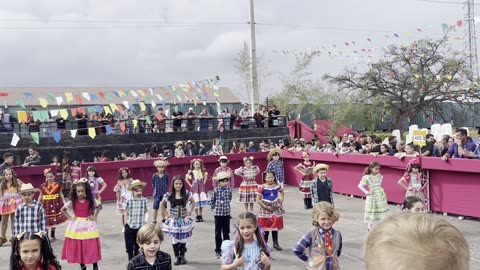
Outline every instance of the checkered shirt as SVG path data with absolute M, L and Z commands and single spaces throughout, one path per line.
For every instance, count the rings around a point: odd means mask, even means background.
M 43 205 L 35 200 L 33 200 L 32 204 L 28 205 L 24 203 L 20 204 L 17 208 L 15 214 L 14 231 L 14 235 L 18 235 L 19 233 L 26 232 L 34 232 L 34 233 L 42 231 L 46 231 L 46 218 L 45 211 Z
M 129 198 L 126 203 L 126 213 L 128 214 L 128 218 L 127 223 L 131 229 L 138 229 L 145 224 L 144 220 L 145 216 L 145 211 L 148 210 L 147 201 L 146 197 L 142 197 L 139 199 Z
M 212 210 L 214 216 L 229 216 L 231 212 L 231 208 L 230 204 L 232 199 L 232 191 L 230 187 L 226 186 L 227 187 L 219 187 L 215 188 L 211 197 L 211 203 L 210 203 Z
M 168 187 L 169 175 L 166 173 L 164 173 L 163 177 L 159 177 L 158 173 L 154 173 L 152 176 L 153 195 L 154 198 L 157 198 L 162 199 L 164 195 L 167 191 Z
M 284 183 L 284 173 L 283 162 L 279 160 L 277 161 L 273 160 L 268 163 L 266 171 L 273 171 L 278 182 L 280 183 Z
M 172 270 L 172 265 L 171 258 L 169 254 L 161 251 L 158 251 L 156 260 L 155 261 L 153 265 L 152 265 L 145 260 L 145 257 L 143 253 L 140 254 L 136 256 L 128 263 L 127 270 Z

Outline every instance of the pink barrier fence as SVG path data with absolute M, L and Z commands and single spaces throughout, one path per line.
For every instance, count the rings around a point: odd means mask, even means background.
M 480 208 L 476 207 L 480 204 L 480 160 L 450 159 L 447 163 L 438 158 L 422 158 L 423 170 L 428 169 L 430 173 L 430 185 L 431 207 L 433 211 L 476 217 L 480 217 Z M 335 156 L 331 154 L 319 153 L 311 153 L 311 159 L 317 163 L 323 162 L 331 166 L 328 174 L 333 180 L 333 190 L 338 193 L 351 194 L 358 196 L 365 196 L 357 187 L 364 170 L 371 161 L 378 161 L 381 165 L 381 173 L 384 177 L 383 185 L 389 202 L 399 203 L 403 202 L 405 191 L 396 183 L 403 174 L 408 160 L 400 160 L 394 157 L 384 156 L 375 157 L 368 155 L 345 155 Z M 99 163 L 85 163 L 81 165 L 82 175 L 85 175 L 86 168 L 91 165 L 96 167 L 99 175 L 107 182 L 108 187 L 102 196 L 103 200 L 115 200 L 115 194 L 113 188 L 117 180 L 119 167 L 130 167 L 132 178 L 148 181 L 144 194 L 149 197 L 152 193 L 151 176 L 156 170 L 153 166 L 153 160 L 133 160 Z M 300 153 L 283 151 L 282 155 L 285 166 L 285 181 L 287 185 L 297 186 L 300 178 L 298 173 L 292 169 L 302 160 Z M 15 169 L 20 179 L 25 182 L 30 182 L 37 187 L 44 181 L 43 170 L 49 166 L 38 166 L 26 168 L 16 167 Z M 251 154 L 228 154 L 230 161 L 229 168 L 236 169 L 243 164 L 242 158 L 246 156 L 254 156 L 256 165 L 263 171 L 267 164 L 266 157 L 267 153 L 255 153 Z M 167 171 L 171 178 L 176 174 L 185 175 L 189 168 L 192 158 L 176 159 L 169 159 L 170 164 Z M 209 174 L 207 185 L 208 190 L 212 189 L 212 176 L 214 171 L 218 166 L 218 156 L 206 156 L 201 158 Z M 241 179 L 235 175 L 235 186 L 239 186 Z M 257 175 L 257 183 L 261 183 L 261 176 Z

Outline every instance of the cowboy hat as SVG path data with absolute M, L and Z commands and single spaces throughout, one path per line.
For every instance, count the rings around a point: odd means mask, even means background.
M 314 167 L 313 172 L 316 173 L 320 170 L 328 170 L 329 168 L 330 167 L 326 164 L 321 163 L 319 164 L 318 164 Z
M 280 155 L 282 151 L 280 148 L 272 148 L 269 152 L 269 153 L 267 157 L 268 159 L 272 159 L 273 156 L 277 154 Z
M 133 180 L 128 187 L 128 190 L 131 191 L 137 187 L 141 186 L 143 189 L 146 185 L 146 182 L 142 182 L 141 180 L 135 179 L 137 180 Z
M 176 147 L 180 146 L 178 145 L 183 145 L 183 142 L 181 141 L 177 141 L 175 144 Z
M 34 188 L 32 184 L 30 183 L 24 183 L 21 187 L 19 191 L 17 193 L 21 194 L 24 193 L 36 192 L 40 190 L 38 188 Z
M 227 157 L 223 155 L 224 156 L 220 156 L 218 160 L 220 162 L 222 160 L 226 160 L 228 163 L 228 157 Z
M 168 166 L 168 162 L 167 162 L 164 160 L 155 160 L 153 164 L 154 164 L 155 167 L 162 166 L 162 167 L 166 167 Z
M 212 178 L 214 179 L 212 180 L 218 181 L 224 179 L 229 179 L 231 178 L 231 174 L 228 172 L 221 172 Z
M 195 143 L 193 141 L 189 140 L 187 140 L 186 144 L 188 144 L 191 143 L 189 144 L 195 145 Z

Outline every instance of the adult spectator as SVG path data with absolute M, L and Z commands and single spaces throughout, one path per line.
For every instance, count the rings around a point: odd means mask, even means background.
M 394 149 L 391 150 L 390 155 L 392 156 L 396 156 L 400 155 L 400 154 L 405 152 L 405 144 L 402 142 L 397 142 Z
M 167 117 L 165 113 L 163 112 L 163 108 L 159 108 L 157 113 L 155 115 L 156 124 L 154 128 L 157 131 L 155 132 L 164 133 L 166 130 L 166 121 Z
M 251 141 L 250 140 L 249 145 L 247 149 L 247 152 L 252 153 L 256 152 L 257 150 L 255 147 L 255 145 L 253 141 Z
M 176 105 L 175 110 L 172 114 L 172 127 L 174 132 L 181 131 L 182 119 L 184 118 L 184 114 Z
M 232 129 L 241 129 L 242 124 L 242 120 L 238 113 L 236 109 L 233 109 L 232 111 L 231 118 L 231 122 L 230 124 Z
M 170 150 L 169 146 L 165 145 L 161 147 L 163 148 L 162 149 L 163 153 L 162 152 L 163 159 L 169 159 L 173 157 L 173 151 Z
M 277 119 L 278 121 L 278 116 L 280 115 L 280 111 L 277 109 L 276 105 L 273 105 L 271 110 L 268 113 L 268 127 L 274 127 L 278 126 Z
M 193 141 L 189 140 L 186 142 L 186 146 L 184 150 L 185 154 L 185 156 L 196 156 L 198 153 L 197 148 L 196 150 L 195 143 Z
M 434 156 L 434 142 L 433 144 L 434 136 L 431 134 L 427 134 L 426 137 L 426 145 L 421 148 L 421 156 Z
M 150 149 L 150 153 L 149 153 L 151 158 L 155 158 L 159 157 L 158 147 L 157 144 L 152 144 L 154 145 L 151 145 Z
M 77 134 L 80 135 L 87 135 L 88 133 L 87 127 L 88 125 L 88 117 L 84 113 L 78 112 L 76 113 L 75 119 L 77 122 L 77 130 L 78 128 Z
M 240 142 L 238 141 L 233 140 L 232 143 L 232 147 L 230 151 L 230 153 L 240 153 Z
M 224 107 L 221 114 L 222 125 L 224 129 L 232 129 L 231 124 L 231 115 L 227 107 Z
M 135 116 L 127 107 L 122 113 L 120 118 L 122 122 L 124 122 L 126 128 L 124 132 L 128 134 L 133 134 L 134 130 L 132 119 L 136 117 Z
M 468 140 L 467 131 L 468 130 L 460 128 L 461 129 L 456 129 L 455 137 L 455 141 L 450 147 L 446 154 L 442 156 L 442 160 L 447 160 L 452 157 L 455 158 L 474 158 L 475 156 L 476 145 L 472 140 Z
M 260 109 L 256 109 L 255 114 L 254 112 L 253 118 L 255 122 L 255 127 L 258 128 L 262 128 L 264 127 L 264 123 L 265 117 Z
M 8 152 L 6 152 L 5 154 L 4 152 L 3 158 L 4 162 L 0 165 L 0 176 L 3 176 L 3 171 L 6 169 L 13 167 L 13 163 L 14 157 L 12 153 Z
M 440 150 L 436 143 L 436 140 L 433 138 L 432 137 L 433 149 L 434 153 L 433 154 L 434 157 L 441 157 L 440 152 Z
M 413 143 L 410 143 L 405 146 L 405 152 L 403 153 L 398 153 L 394 155 L 400 159 L 402 159 L 405 157 L 418 157 L 419 155 L 419 154 L 416 150 L 415 152 L 415 147 Z
M 381 147 L 382 141 L 380 137 L 376 136 L 372 139 L 370 154 L 371 153 L 377 153 L 377 154 L 381 153 Z
M 199 119 L 200 125 L 200 131 L 208 131 L 211 120 L 213 117 L 207 110 L 207 108 L 203 108 L 201 112 L 198 117 L 200 120 Z
M 239 115 L 242 121 L 241 126 L 242 129 L 244 129 L 248 128 L 249 119 L 252 115 L 250 110 L 249 107 L 248 103 L 244 103 L 243 108 L 240 110 Z
M 198 155 L 201 156 L 205 156 L 207 154 L 205 142 L 201 141 L 199 143 L 200 148 L 199 146 Z
M 0 109 L 0 132 L 5 132 L 9 133 L 13 132 L 14 127 L 13 124 L 19 121 L 15 118 L 10 114 L 8 112 L 4 112 L 4 111 Z
M 66 128 L 66 122 L 67 120 L 62 117 L 61 114 L 58 114 L 56 119 L 55 121 L 57 126 L 57 130 L 62 131 L 64 131 Z
M 32 147 L 28 148 L 29 156 L 26 157 L 23 164 L 21 165 L 24 167 L 35 165 L 40 165 L 41 159 L 41 157 L 36 149 Z
M 187 120 L 186 126 L 188 131 L 194 131 L 195 129 L 195 122 L 196 114 L 191 106 L 188 111 L 185 115 L 185 117 Z
M 362 145 L 359 142 L 355 140 L 356 138 L 355 139 L 355 134 L 351 133 L 349 133 L 348 136 L 348 140 L 351 146 L 353 146 L 354 145 L 356 150 L 360 153 L 361 153 L 363 148 L 362 149 Z
M 140 115 L 137 116 L 138 126 L 138 133 L 146 133 L 147 131 L 147 116 L 148 116 L 146 111 L 144 110 L 143 110 Z
M 28 125 L 28 131 L 31 132 L 40 132 L 40 126 L 42 123 L 39 119 L 35 120 L 33 114 L 36 110 L 37 109 L 33 108 L 32 107 L 31 112 L 28 116 L 26 122 L 27 127 Z
M 442 138 L 442 146 L 440 148 L 440 156 L 444 157 L 443 156 L 448 152 L 448 150 L 453 143 L 454 141 L 454 139 L 448 135 L 443 135 Z
M 108 157 L 107 152 L 108 151 L 103 151 L 102 150 L 101 155 L 98 161 L 99 162 L 107 162 L 112 160 Z

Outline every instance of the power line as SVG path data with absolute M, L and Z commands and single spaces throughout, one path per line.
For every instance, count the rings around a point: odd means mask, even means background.
M 417 0 L 415 1 L 422 2 L 430 2 L 435 3 L 452 4 L 458 4 L 463 5 L 466 3 L 464 2 L 448 1 L 432 0 Z M 480 5 L 480 4 L 473 4 L 476 5 Z

